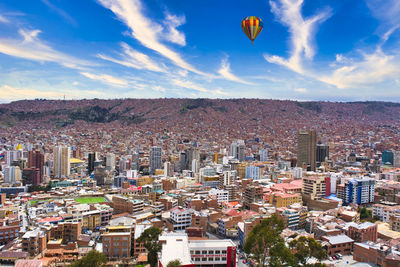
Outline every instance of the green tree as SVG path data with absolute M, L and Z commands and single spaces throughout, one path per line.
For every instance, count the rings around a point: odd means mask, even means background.
M 79 260 L 71 264 L 70 267 L 98 267 L 105 266 L 106 262 L 107 264 L 107 259 L 105 255 L 95 250 L 91 250 L 88 254 Z
M 151 227 L 147 229 L 146 229 L 137 240 L 137 242 L 142 243 L 147 250 L 148 252 L 148 263 L 149 263 L 151 267 L 156 267 L 158 262 L 157 255 L 158 252 L 161 251 L 161 244 L 160 244 L 158 239 L 160 234 L 161 234 L 161 230 L 159 228 L 155 227 Z
M 249 234 L 244 245 L 244 251 L 253 259 L 257 262 L 260 267 L 266 266 L 268 257 L 269 257 L 269 266 L 284 266 L 293 263 L 293 257 L 280 235 L 284 228 L 284 222 L 275 215 L 271 217 L 263 220 L 259 224 L 255 226 Z
M 178 259 L 170 261 L 167 265 L 167 267 L 180 267 L 182 266 L 180 261 L 181 260 Z
M 314 238 L 302 236 L 294 240 L 289 243 L 289 247 L 294 255 L 296 266 L 321 266 L 320 261 L 321 261 L 327 258 L 327 253 L 322 247 L 320 243 L 315 240 Z M 312 258 L 316 258 L 319 262 L 315 264 L 306 264 Z

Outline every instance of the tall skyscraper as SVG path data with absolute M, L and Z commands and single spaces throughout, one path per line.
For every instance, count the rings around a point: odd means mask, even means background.
M 307 170 L 314 171 L 316 170 L 316 133 L 315 129 L 310 131 L 299 131 L 298 133 L 297 162 L 297 166 L 302 167 L 305 165 L 307 166 Z
M 150 173 L 154 175 L 156 169 L 160 169 L 162 168 L 162 164 L 161 147 L 153 146 L 150 151 Z
M 29 151 L 28 154 L 28 168 L 35 168 L 39 169 L 39 185 L 43 180 L 43 171 L 44 163 L 44 155 L 39 151 Z
M 95 152 L 89 152 L 88 155 L 88 174 L 90 175 L 94 170 L 94 163 L 96 159 L 96 155 Z
M 199 165 L 200 161 L 200 153 L 198 149 L 191 147 L 185 151 L 186 155 L 185 169 L 190 170 L 192 169 L 193 170 L 192 166 L 193 164 L 193 160 L 196 160 L 198 163 Z
M 106 156 L 106 170 L 115 170 L 115 154 L 111 153 L 107 153 Z
M 244 161 L 244 158 L 245 144 L 243 140 L 237 140 L 236 142 L 232 142 L 230 148 L 230 153 L 229 155 L 239 160 L 240 161 Z
M 56 146 L 58 147 L 54 147 L 53 151 L 54 157 L 54 177 L 59 178 L 65 178 L 69 176 L 70 174 L 70 149 L 69 147 L 61 146 Z
M 321 166 L 321 164 L 323 161 L 324 163 L 326 159 L 329 159 L 329 146 L 327 145 L 321 144 L 317 144 L 316 151 L 316 157 L 317 167 Z
M 21 180 L 22 174 L 20 168 L 17 166 L 8 166 L 10 167 L 5 167 L 4 172 L 4 182 L 6 183 L 13 184 L 16 182 Z

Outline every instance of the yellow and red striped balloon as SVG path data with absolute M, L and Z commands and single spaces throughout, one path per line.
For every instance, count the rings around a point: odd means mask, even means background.
M 261 19 L 255 16 L 249 16 L 242 20 L 242 21 L 241 25 L 242 29 L 249 39 L 251 40 L 252 44 L 263 28 L 263 23 Z

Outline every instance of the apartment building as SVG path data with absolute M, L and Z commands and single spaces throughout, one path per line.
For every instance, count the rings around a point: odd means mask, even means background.
M 106 256 L 107 258 L 112 259 L 119 259 L 126 258 L 130 257 L 131 247 L 131 234 L 128 232 L 117 232 L 113 233 L 105 233 L 102 235 L 103 245 L 103 252 Z
M 311 198 L 313 200 L 319 200 L 326 196 L 326 184 L 325 177 L 318 177 L 314 176 L 312 177 L 307 177 L 303 178 L 302 190 L 302 194 L 306 196 Z
M 34 229 L 36 230 L 26 232 L 22 237 L 22 250 L 25 252 L 29 253 L 30 256 L 34 256 L 39 254 L 43 252 L 46 248 L 47 242 L 47 237 L 43 231 L 42 231 L 38 228 Z
M 130 214 L 136 213 L 144 210 L 144 201 L 135 199 L 133 200 L 123 196 L 113 196 L 113 203 L 114 213 L 117 214 L 124 213 L 126 212 Z
M 170 217 L 168 223 L 167 221 L 167 225 L 169 229 L 174 231 L 185 230 L 186 228 L 191 226 L 193 209 L 189 209 L 180 207 L 176 207 L 170 210 Z

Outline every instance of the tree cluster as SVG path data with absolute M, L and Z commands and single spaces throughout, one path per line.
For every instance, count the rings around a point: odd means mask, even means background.
M 249 234 L 244 245 L 244 250 L 250 257 L 256 261 L 259 267 L 269 266 L 273 267 L 284 266 L 324 266 L 326 265 L 319 263 L 327 257 L 326 251 L 322 248 L 321 244 L 313 239 L 313 238 L 301 237 L 292 241 L 287 245 L 280 235 L 285 227 L 282 219 L 279 219 L 275 214 L 272 217 L 262 220 L 259 224 L 255 226 Z M 310 263 L 312 258 L 314 263 Z

